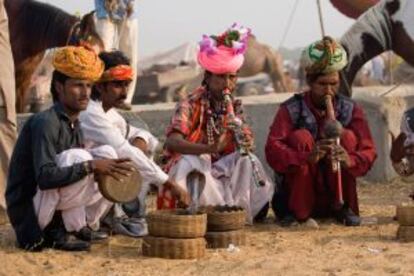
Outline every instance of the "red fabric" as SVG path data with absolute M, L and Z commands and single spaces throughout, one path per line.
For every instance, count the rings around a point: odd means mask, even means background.
M 172 195 L 171 190 L 170 188 L 167 188 L 163 186 L 161 189 L 161 190 L 157 197 L 157 208 L 158 210 L 167 209 L 175 209 L 176 207 L 176 198 Z
M 179 133 L 183 135 L 187 141 L 194 143 L 202 143 L 207 144 L 207 112 L 209 105 L 208 93 L 203 86 L 191 93 L 187 99 L 180 102 L 177 106 L 175 112 L 167 129 L 166 134 L 167 138 L 172 133 Z M 177 153 L 164 150 L 163 157 L 165 165 L 163 167 L 164 171 L 168 172 L 171 167 L 178 161 L 181 155 Z M 234 100 L 233 103 L 235 115 L 245 123 L 241 100 Z M 217 156 L 213 156 L 212 160 L 215 161 L 219 158 L 235 151 L 236 149 L 234 142 L 230 142 L 223 152 Z M 243 132 L 253 140 L 252 132 L 248 126 L 249 125 L 243 124 Z M 232 140 L 232 134 L 228 131 L 228 139 Z M 220 136 L 215 135 L 216 142 Z
M 322 160 L 317 166 L 308 164 L 307 159 L 315 142 L 309 131 L 304 129 L 295 130 L 287 109 L 283 104 L 277 113 L 270 130 L 265 150 L 268 163 L 276 172 L 285 174 L 285 182 L 290 192 L 289 207 L 294 213 L 298 219 L 306 219 L 313 213 L 317 214 L 330 209 L 335 201 L 336 193 L 336 174 L 332 173 L 329 164 L 324 165 Z M 355 105 L 351 122 L 344 131 L 341 141 L 342 146 L 346 149 L 351 159 L 352 165 L 346 169 L 342 169 L 342 180 L 344 200 L 355 213 L 359 213 L 355 183 L 357 177 L 366 174 L 372 165 L 376 157 L 375 147 L 366 120 L 360 107 Z M 312 105 L 308 91 L 305 95 L 305 102 L 314 115 L 318 123 L 319 131 L 322 127 L 326 117 Z

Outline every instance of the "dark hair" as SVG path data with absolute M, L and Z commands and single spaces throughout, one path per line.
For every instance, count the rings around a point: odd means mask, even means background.
M 308 85 L 312 84 L 314 82 L 321 76 L 326 75 L 322 73 L 315 73 L 311 74 L 307 73 L 306 76 L 306 81 Z
M 99 54 L 99 58 L 104 62 L 105 69 L 103 70 L 107 70 L 113 67 L 115 67 L 119 65 L 130 65 L 130 60 L 123 52 L 119 51 L 111 51 L 109 52 L 102 52 Z M 100 93 L 96 87 L 96 85 L 95 84 L 92 88 L 91 97 L 92 100 L 98 100 L 100 97 Z
M 51 86 L 51 90 L 52 98 L 54 103 L 59 101 L 58 93 L 55 87 L 55 83 L 58 82 L 64 85 L 67 79 L 71 78 L 70 77 L 56 70 L 54 70 L 52 75 Z
M 213 73 L 207 70 L 205 70 L 203 78 L 201 85 L 204 86 L 208 89 L 207 84 L 208 86 L 207 80 Z

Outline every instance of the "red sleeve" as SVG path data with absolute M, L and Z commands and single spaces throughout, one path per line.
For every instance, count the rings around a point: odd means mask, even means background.
M 364 115 L 362 108 L 356 105 L 355 105 L 353 113 L 353 117 L 350 123 L 347 128 L 353 131 L 356 136 L 357 140 L 357 145 L 356 150 L 348 153 L 351 159 L 351 166 L 347 170 L 355 177 L 364 176 L 372 166 L 377 156 L 374 141 L 373 141 L 369 127 Z
M 282 105 L 278 111 L 276 115 L 270 130 L 265 149 L 266 158 L 268 163 L 276 172 L 283 173 L 287 172 L 288 168 L 292 166 L 300 166 L 306 164 L 308 157 L 310 153 L 303 152 L 299 152 L 290 147 L 287 142 L 289 135 L 293 132 L 294 128 L 290 116 L 286 107 Z

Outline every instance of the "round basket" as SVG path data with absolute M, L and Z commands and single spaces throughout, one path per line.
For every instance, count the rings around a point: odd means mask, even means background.
M 179 209 L 175 210 L 160 210 L 153 212 L 148 215 L 147 219 L 149 234 L 156 237 L 183 238 L 193 238 L 204 237 L 206 231 L 207 219 L 207 215 L 204 213 L 200 213 L 193 215 L 188 214 L 185 210 Z
M 231 244 L 235 245 L 236 246 L 242 246 L 246 244 L 246 236 L 244 230 L 235 230 L 237 231 L 217 232 L 207 232 L 205 237 L 207 242 L 207 247 L 210 248 L 226 248 Z
M 411 206 L 397 206 L 397 211 L 396 209 L 397 217 L 398 221 L 400 225 L 405 226 L 414 226 L 414 206 L 410 205 Z
M 186 239 L 173 239 L 158 237 L 147 236 L 143 238 L 142 251 L 144 256 L 153 257 L 165 258 L 172 259 L 194 259 L 203 257 L 205 255 L 206 243 L 204 238 Z
M 413 242 L 414 240 L 414 226 L 400 226 L 398 229 L 397 234 L 397 238 L 402 241 L 405 242 Z
M 243 208 L 236 206 L 216 206 L 212 207 L 205 207 L 207 214 L 207 228 L 209 232 L 214 231 L 225 231 L 238 230 L 243 228 L 245 224 L 246 220 L 246 214 Z

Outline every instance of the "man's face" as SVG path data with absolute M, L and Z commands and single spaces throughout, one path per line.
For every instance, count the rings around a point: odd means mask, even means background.
M 73 79 L 69 78 L 63 84 L 59 82 L 55 82 L 55 87 L 58 93 L 59 101 L 66 109 L 75 113 L 82 111 L 86 109 L 88 105 L 91 92 L 92 82 L 88 80 Z
M 311 94 L 311 98 L 314 105 L 318 108 L 325 110 L 326 106 L 325 100 L 327 95 L 334 97 L 338 90 L 340 82 L 339 73 L 335 72 L 333 73 L 327 74 L 319 76 L 315 81 L 310 84 Z
M 109 109 L 114 107 L 116 108 L 121 107 L 125 100 L 126 100 L 127 96 L 128 89 L 131 82 L 132 81 L 126 80 L 124 81 L 112 81 L 99 84 L 98 89 L 100 90 L 101 94 L 101 98 L 103 106 Z
M 229 89 L 232 93 L 233 92 L 236 86 L 237 79 L 237 73 L 227 73 L 225 74 L 209 74 L 206 79 L 209 91 L 216 97 L 221 98 L 222 94 L 222 93 L 225 89 Z

